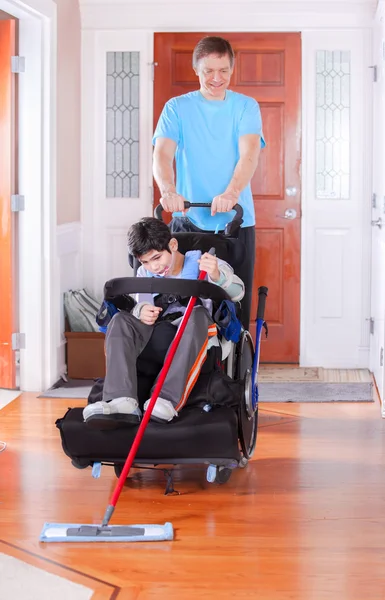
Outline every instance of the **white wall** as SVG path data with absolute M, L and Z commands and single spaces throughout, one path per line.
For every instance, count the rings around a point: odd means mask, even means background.
M 81 183 L 81 33 L 79 0 L 55 0 L 57 7 L 57 220 L 56 261 L 55 308 L 56 316 L 55 339 L 57 362 L 55 380 L 66 371 L 65 352 L 63 293 L 71 289 L 77 289 L 83 286 L 82 257 L 81 199 L 80 189 Z
M 82 23 L 83 29 L 106 30 L 148 29 L 152 31 L 211 31 L 215 32 L 238 31 L 302 31 L 321 28 L 336 29 L 341 28 L 362 28 L 370 25 L 375 11 L 377 0 L 221 0 L 194 1 L 190 0 L 113 0 L 80 0 Z
M 80 79 L 81 67 L 81 34 L 79 0 L 55 0 L 57 5 L 57 225 L 80 221 L 80 182 L 81 164 L 80 139 L 81 123 L 80 119 L 81 109 L 81 83 Z
M 83 287 L 83 266 L 82 231 L 80 222 L 62 224 L 57 227 L 57 251 L 56 266 L 55 270 L 57 274 L 58 290 L 56 297 L 57 330 L 59 329 L 56 341 L 57 349 L 57 378 L 67 371 L 65 356 L 65 347 L 66 341 L 63 333 L 65 330 L 65 320 L 63 306 L 63 297 L 65 292 L 72 289 L 78 289 Z

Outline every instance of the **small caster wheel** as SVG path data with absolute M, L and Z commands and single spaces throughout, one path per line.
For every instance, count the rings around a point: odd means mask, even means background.
M 232 469 L 224 467 L 219 467 L 217 471 L 216 479 L 216 483 L 223 484 L 227 482 L 230 478 L 232 473 Z
M 248 459 L 244 457 L 242 457 L 238 464 L 238 468 L 242 468 L 242 469 L 247 467 L 248 463 Z
M 90 463 L 84 464 L 80 463 L 75 460 L 71 460 L 71 464 L 76 468 L 80 470 L 82 470 L 88 468 L 89 464 Z
M 207 472 L 207 481 L 210 483 L 224 484 L 228 481 L 232 473 L 232 469 L 226 467 L 213 465 L 209 465 Z

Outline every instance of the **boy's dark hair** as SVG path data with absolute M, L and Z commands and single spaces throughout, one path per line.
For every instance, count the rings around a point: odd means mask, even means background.
M 193 68 L 196 68 L 199 60 L 211 54 L 215 54 L 221 56 L 228 55 L 230 62 L 231 67 L 233 67 L 234 61 L 234 52 L 231 45 L 228 41 L 223 38 L 215 36 L 209 36 L 202 38 L 194 48 L 192 60 Z
M 164 222 L 152 217 L 146 217 L 131 226 L 128 233 L 128 250 L 135 258 L 139 258 L 150 251 L 155 250 L 160 252 L 166 250 L 171 253 L 169 247 L 169 243 L 172 238 L 172 235 L 168 227 Z

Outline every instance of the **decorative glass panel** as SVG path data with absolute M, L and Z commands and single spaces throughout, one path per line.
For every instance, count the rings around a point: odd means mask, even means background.
M 317 198 L 335 199 L 349 199 L 350 187 L 350 51 L 317 51 L 316 56 L 316 188 Z
M 139 52 L 107 52 L 107 104 L 106 127 L 106 197 L 128 197 L 135 198 L 139 197 Z

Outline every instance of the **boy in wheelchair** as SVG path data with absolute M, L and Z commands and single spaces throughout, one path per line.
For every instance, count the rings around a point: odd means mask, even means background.
M 122 310 L 114 315 L 107 328 L 105 345 L 106 357 L 106 375 L 104 383 L 102 400 L 88 405 L 83 411 L 84 421 L 102 429 L 104 420 L 114 421 L 117 427 L 128 424 L 137 425 L 142 415 L 138 401 L 138 371 L 146 372 L 151 362 L 162 364 L 186 307 L 185 299 L 162 295 L 138 294 L 136 306 L 130 311 Z M 155 218 L 144 218 L 131 227 L 128 236 L 128 251 L 141 262 L 137 277 L 165 277 L 185 279 L 197 279 L 200 271 L 206 271 L 208 281 L 225 289 L 232 302 L 239 302 L 244 297 L 244 284 L 234 273 L 229 264 L 208 253 L 193 250 L 183 255 L 178 249 L 178 243 L 165 223 Z M 201 299 L 194 308 L 150 418 L 160 422 L 170 422 L 186 404 L 200 373 L 210 347 L 219 345 L 216 325 L 213 319 L 213 305 L 210 299 Z M 146 411 L 149 400 L 143 404 Z

